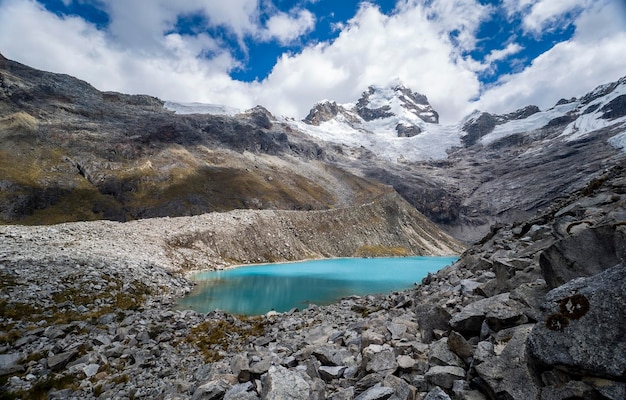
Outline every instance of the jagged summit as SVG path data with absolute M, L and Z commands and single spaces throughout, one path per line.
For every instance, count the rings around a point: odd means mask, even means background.
M 595 89 L 580 98 L 564 99 L 559 100 L 554 107 L 544 111 L 535 106 L 528 106 L 507 114 L 500 115 L 476 111 L 466 118 L 463 122 L 462 129 L 464 133 L 462 140 L 465 145 L 469 146 L 478 143 L 487 145 L 511 136 L 540 130 L 546 133 L 553 131 L 558 133 L 557 137 L 561 140 L 569 141 L 581 139 L 596 131 L 613 126 L 617 127 L 626 125 L 626 76 L 617 81 L 599 86 Z M 611 144 L 621 148 L 625 138 L 623 133 L 611 138 Z
M 397 137 L 412 137 L 422 132 L 425 124 L 439 124 L 439 115 L 429 103 L 426 95 L 414 92 L 397 80 L 390 85 L 382 86 L 371 85 L 355 103 L 338 104 L 333 101 L 325 100 L 318 103 L 313 107 L 308 115 L 303 121 L 308 124 L 318 126 L 331 120 L 335 120 L 349 125 L 354 128 L 376 133 L 386 128 L 390 131 L 395 133 Z

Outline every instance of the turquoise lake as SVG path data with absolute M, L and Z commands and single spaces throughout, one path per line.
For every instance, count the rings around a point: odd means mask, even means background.
M 404 257 L 400 258 L 352 258 L 319 260 L 291 263 L 273 264 L 239 267 L 222 271 L 202 272 L 192 278 L 198 283 L 192 292 L 178 303 L 181 308 L 194 310 L 204 313 L 218 309 L 234 314 L 259 315 L 269 311 L 286 312 L 293 308 L 305 309 L 309 304 L 324 305 L 329 304 L 351 295 L 383 294 L 412 287 L 430 272 L 434 272 L 456 261 L 459 257 Z

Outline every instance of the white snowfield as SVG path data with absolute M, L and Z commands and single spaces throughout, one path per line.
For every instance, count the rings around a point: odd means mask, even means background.
M 223 115 L 234 116 L 244 111 L 239 109 L 222 105 L 199 103 L 185 103 L 169 101 L 165 101 L 164 107 L 169 110 L 173 111 L 177 114 L 200 114 Z
M 568 125 L 561 136 L 567 137 L 567 140 L 575 140 L 583 137 L 594 131 L 613 125 L 619 124 L 623 127 L 626 127 L 626 116 L 612 120 L 601 118 L 603 114 L 602 108 L 620 95 L 626 95 L 626 82 L 625 82 L 606 95 L 598 98 L 581 108 L 582 115 L 573 122 Z M 595 109 L 592 113 L 586 111 Z M 603 88 L 602 86 L 595 90 Z
M 322 141 L 339 144 L 358 149 L 367 149 L 380 158 L 395 163 L 402 163 L 446 159 L 449 150 L 462 145 L 461 140 L 466 133 L 462 129 L 464 124 L 477 118 L 481 112 L 475 111 L 457 124 L 449 125 L 440 125 L 423 121 L 417 114 L 428 116 L 433 114 L 429 105 L 418 104 L 408 97 L 399 98 L 398 93 L 393 87 L 374 87 L 374 92 L 369 95 L 367 107 L 374 110 L 388 105 L 390 117 L 366 121 L 359 117 L 356 111 L 356 103 L 340 104 L 353 117 L 350 121 L 340 113 L 336 117 L 317 126 L 285 117 L 278 117 L 277 121 L 292 127 Z M 509 121 L 495 127 L 493 131 L 481 138 L 479 144 L 488 145 L 514 134 L 530 133 L 544 127 L 555 118 L 574 115 L 576 119 L 567 126 L 558 138 L 566 141 L 577 140 L 591 134 L 597 130 L 612 126 L 618 129 L 626 129 L 626 116 L 614 119 L 604 119 L 602 109 L 607 104 L 619 96 L 626 95 L 626 79 L 611 92 L 583 105 L 579 99 L 569 103 L 556 106 L 548 110 L 538 112 L 526 118 Z M 243 111 L 234 108 L 211 104 L 166 102 L 165 107 L 179 114 L 189 114 L 194 113 L 235 116 Z M 412 137 L 399 137 L 396 128 L 400 124 L 406 126 L 417 126 L 422 132 Z M 626 152 L 626 131 L 616 135 L 608 141 L 611 145 Z M 599 94 L 611 86 L 604 85 L 595 89 L 594 93 Z

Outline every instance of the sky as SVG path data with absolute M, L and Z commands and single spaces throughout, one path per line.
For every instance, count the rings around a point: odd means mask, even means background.
M 0 51 L 5 57 L 39 69 L 68 74 L 84 80 L 101 90 L 154 95 L 164 100 L 220 104 L 245 109 L 261 104 L 275 114 L 302 119 L 316 102 L 327 99 L 343 103 L 356 101 L 369 85 L 384 85 L 400 80 L 414 91 L 426 95 L 444 123 L 456 123 L 475 109 L 502 114 L 532 104 L 546 110 L 562 98 L 580 97 L 597 86 L 626 76 L 626 0 L 268 0 L 0 0 Z

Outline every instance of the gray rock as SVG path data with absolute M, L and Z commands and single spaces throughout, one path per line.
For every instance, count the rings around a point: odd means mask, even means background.
M 405 334 L 407 332 L 408 328 L 405 324 L 400 324 L 391 322 L 387 324 L 387 328 L 388 330 L 391 334 L 391 338 L 394 340 L 398 340 L 402 338 Z
M 354 399 L 354 388 L 350 387 L 345 389 L 341 389 L 336 392 L 331 394 L 328 400 L 350 400 Z
M 465 364 L 463 360 L 453 352 L 450 349 L 448 342 L 449 338 L 443 338 L 431 344 L 428 356 L 428 360 L 430 365 L 439 366 L 448 366 L 465 367 Z
M 267 372 L 270 368 L 272 364 L 272 359 L 268 357 L 264 357 L 259 361 L 254 363 L 250 363 L 249 372 L 255 375 L 261 375 Z M 246 370 L 242 370 L 243 373 Z
M 488 341 L 480 341 L 476 346 L 473 355 L 473 360 L 475 364 L 483 362 L 493 357 L 495 353 L 494 352 L 494 347 L 492 343 Z
M 458 380 L 465 379 L 466 373 L 464 369 L 459 367 L 451 366 L 433 366 L 426 372 L 425 377 L 428 382 L 432 385 L 440 386 L 447 389 L 451 389 L 454 383 L 454 381 Z
M 491 329 L 498 330 L 517 325 L 527 322 L 527 318 L 524 313 L 524 306 L 514 300 L 510 299 L 509 293 L 504 293 L 474 302 L 466 306 L 458 313 L 453 316 L 449 323 L 452 328 L 466 335 L 475 336 L 479 334 L 483 321 L 487 321 Z
M 347 367 L 345 366 L 321 366 L 318 370 L 319 375 L 321 379 L 328 382 L 342 377 L 344 372 Z
M 541 400 L 556 400 L 579 399 L 588 399 L 597 398 L 597 394 L 592 387 L 581 381 L 568 381 L 565 385 L 557 386 L 550 386 L 542 388 L 541 393 Z
M 316 348 L 312 353 L 322 364 L 327 366 L 350 365 L 355 365 L 356 361 L 350 352 L 344 348 L 329 345 L 325 345 Z
M 228 389 L 224 396 L 224 400 L 253 400 L 259 398 L 258 394 L 254 390 L 254 385 L 250 382 L 246 382 L 235 385 Z
M 385 341 L 385 336 L 377 332 L 371 330 L 367 330 L 362 333 L 361 338 L 361 344 L 362 348 L 365 348 L 372 344 L 377 345 L 382 345 Z
M 617 382 L 595 377 L 584 377 L 583 381 L 595 389 L 600 394 L 608 399 L 613 400 L 621 400 L 626 398 L 626 382 Z
M 385 375 L 392 374 L 398 367 L 394 351 L 390 348 L 382 348 L 382 346 L 370 345 L 363 351 L 363 360 L 365 364 L 365 371 L 370 372 L 379 373 Z
M 404 369 L 411 369 L 415 367 L 416 363 L 417 363 L 415 359 L 409 356 L 405 355 L 399 355 L 396 359 L 397 365 L 398 363 L 399 368 Z
M 379 386 L 375 386 L 368 389 L 356 397 L 354 400 L 385 400 L 390 398 L 394 393 L 393 389 L 387 387 Z
M 249 361 L 247 356 L 241 354 L 237 354 L 231 359 L 230 366 L 233 373 L 237 376 L 240 382 L 245 382 L 250 380 L 252 375 L 250 371 Z
M 193 393 L 192 400 L 215 400 L 222 399 L 227 391 L 232 386 L 224 380 L 220 379 L 219 380 L 211 381 L 204 384 L 198 387 Z
M 7 354 L 0 354 L 0 369 L 13 366 L 14 365 L 18 364 L 18 363 L 21 358 L 22 357 L 20 353 L 11 353 Z
M 424 400 L 451 400 L 451 398 L 439 387 L 435 387 L 429 391 Z
M 47 358 L 48 367 L 54 371 L 59 371 L 63 369 L 71 359 L 75 357 L 79 353 L 75 350 L 70 351 L 62 353 Z
M 374 373 L 366 375 L 355 384 L 355 394 L 359 395 L 360 394 L 370 388 L 380 384 L 384 380 L 384 376 L 377 373 Z
M 561 240 L 542 252 L 539 259 L 543 276 L 550 288 L 555 288 L 575 278 L 592 276 L 616 265 L 626 259 L 626 232 L 617 225 L 605 225 L 586 229 L 574 235 Z
M 411 400 L 415 399 L 417 390 L 413 385 L 408 384 L 405 380 L 393 375 L 389 375 L 384 378 L 383 385 L 384 387 L 388 387 L 393 389 L 395 397 L 393 398 L 398 398 L 400 400 Z
M 524 325 L 514 328 L 510 328 L 505 336 L 511 337 L 499 355 L 495 355 L 491 358 L 476 366 L 475 369 L 478 375 L 486 385 L 483 389 L 491 398 L 505 398 L 514 400 L 518 400 L 536 399 L 539 394 L 539 388 L 534 376 L 529 369 L 527 360 L 526 341 L 532 329 L 533 325 Z
M 100 365 L 98 364 L 88 364 L 82 368 L 83 371 L 87 377 L 88 378 L 92 377 L 93 376 L 97 373 L 100 367 Z
M 530 354 L 534 360 L 543 365 L 570 369 L 577 374 L 581 373 L 615 379 L 622 379 L 626 374 L 626 342 L 623 337 L 626 330 L 626 266 L 621 264 L 592 277 L 576 279 L 549 292 L 544 303 L 545 321 L 538 323 L 530 336 L 528 345 Z
M 421 332 L 423 343 L 430 343 L 435 339 L 434 330 L 445 330 L 449 329 L 450 314 L 443 308 L 439 306 L 427 303 L 425 304 L 419 304 L 415 309 L 416 320 L 418 323 L 420 332 Z
M 265 379 L 261 396 L 262 399 L 275 400 L 308 400 L 311 393 L 311 386 L 303 379 L 301 375 L 297 373 L 280 366 L 271 366 Z
M 474 291 L 482 285 L 482 283 L 475 281 L 477 280 L 469 279 L 464 279 L 460 281 L 461 294 L 467 296 L 474 294 Z
M 16 372 L 20 372 L 24 370 L 23 366 L 19 365 L 19 360 L 21 359 L 21 355 L 18 353 L 10 353 L 8 354 L 0 354 L 0 376 L 8 375 Z
M 448 348 L 463 360 L 465 361 L 472 356 L 472 347 L 462 335 L 455 331 L 451 331 L 448 337 L 447 342 Z

